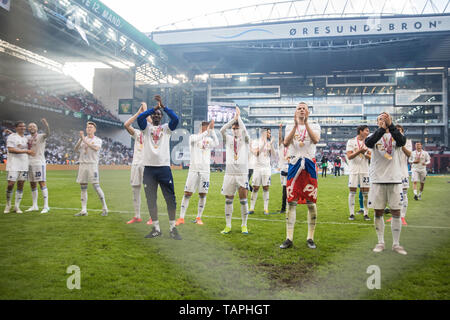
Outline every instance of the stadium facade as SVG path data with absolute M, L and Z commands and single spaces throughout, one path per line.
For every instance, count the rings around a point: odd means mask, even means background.
M 450 8 L 444 6 L 427 12 L 423 7 L 422 13 L 406 14 L 379 11 L 353 14 L 344 11 L 324 12 L 300 16 L 295 19 L 278 18 L 270 22 L 196 28 L 183 28 L 183 23 L 169 25 L 147 35 L 168 53 L 178 58 L 175 66 L 180 84 L 148 86 L 148 99 L 155 93 L 162 93 L 180 101 L 182 90 L 190 97 L 179 110 L 184 128 L 195 132 L 195 120 L 214 119 L 220 124 L 227 120 L 233 106 L 238 105 L 243 111 L 247 125 L 255 137 L 258 128 L 265 127 L 277 128 L 280 123 L 291 123 L 295 106 L 302 100 L 312 107 L 311 118 L 321 124 L 322 138 L 318 152 L 342 152 L 345 142 L 356 134 L 356 125 L 367 124 L 373 131 L 376 127 L 375 119 L 380 112 L 385 111 L 393 115 L 395 122 L 403 125 L 412 141 L 422 141 L 435 157 L 430 170 L 445 171 L 449 161 L 445 151 L 449 146 L 449 90 L 448 78 L 450 62 Z M 290 1 L 291 5 L 300 3 L 311 5 L 321 1 Z M 257 10 L 258 6 L 232 10 L 235 14 L 243 10 Z M 187 22 L 195 26 L 194 19 Z

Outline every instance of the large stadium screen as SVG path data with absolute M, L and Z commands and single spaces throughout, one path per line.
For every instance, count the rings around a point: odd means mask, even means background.
M 236 105 L 228 104 L 214 104 L 208 106 L 208 121 L 214 120 L 217 123 L 225 123 L 231 120 L 235 115 L 235 111 Z

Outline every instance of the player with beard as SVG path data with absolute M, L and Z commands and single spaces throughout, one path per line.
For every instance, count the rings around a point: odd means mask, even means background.
M 297 107 L 294 116 L 294 126 L 286 128 L 286 132 L 289 132 L 284 141 L 284 145 L 289 147 L 289 156 L 290 156 L 287 180 L 287 199 L 288 203 L 286 217 L 286 239 L 280 246 L 281 250 L 292 247 L 295 222 L 296 218 L 296 208 L 298 203 L 307 205 L 308 209 L 307 219 L 308 223 L 307 246 L 312 249 L 317 248 L 314 240 L 314 236 L 317 214 L 317 209 L 316 205 L 317 197 L 317 168 L 315 159 L 316 145 L 319 142 L 321 129 L 319 124 L 309 123 L 309 109 L 306 103 L 300 102 Z

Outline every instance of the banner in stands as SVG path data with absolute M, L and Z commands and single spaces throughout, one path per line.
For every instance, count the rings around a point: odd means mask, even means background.
M 0 0 L 0 7 L 1 7 L 8 11 L 10 10 L 10 4 L 11 0 Z
M 160 45 L 184 44 L 193 43 L 206 43 L 225 42 L 246 41 L 292 39 L 301 39 L 358 36 L 367 36 L 438 32 L 446 32 L 450 31 L 450 15 L 431 15 L 427 16 L 408 16 L 352 18 L 344 19 L 321 19 L 251 25 L 201 29 L 187 30 L 180 30 L 156 32 L 152 34 L 153 40 Z
M 133 99 L 119 99 L 119 103 L 118 114 L 132 114 L 133 104 Z

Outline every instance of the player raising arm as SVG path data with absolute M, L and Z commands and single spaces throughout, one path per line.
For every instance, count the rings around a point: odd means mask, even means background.
M 176 199 L 174 189 L 173 177 L 170 166 L 170 137 L 172 133 L 176 128 L 179 122 L 178 116 L 169 108 L 163 105 L 160 95 L 154 97 L 158 105 L 141 113 L 137 119 L 138 125 L 144 136 L 143 164 L 144 168 L 143 180 L 148 209 L 153 223 L 153 227 L 149 234 L 144 237 L 149 238 L 154 238 L 162 235 L 158 219 L 157 196 L 157 190 L 159 185 L 166 201 L 169 218 L 169 231 L 171 238 L 178 240 L 182 240 L 175 226 L 176 212 Z M 162 125 L 163 111 L 169 116 L 170 122 Z M 147 116 L 151 116 L 152 124 L 147 121 Z
M 44 117 L 41 121 L 44 125 L 45 133 L 38 134 L 38 126 L 34 123 L 29 123 L 28 128 L 30 135 L 27 137 L 29 149 L 33 150 L 36 154 L 33 156 L 29 156 L 29 171 L 28 175 L 32 192 L 32 207 L 31 207 L 25 211 L 38 211 L 38 195 L 37 182 L 39 182 L 40 188 L 43 196 L 44 206 L 41 213 L 47 213 L 50 209 L 48 203 L 48 190 L 46 184 L 46 166 L 45 151 L 46 141 L 50 134 L 50 129 L 48 123 Z
M 222 189 L 222 193 L 225 197 L 225 209 L 226 227 L 220 233 L 227 234 L 231 232 L 231 224 L 232 218 L 234 194 L 238 191 L 241 207 L 241 219 L 242 217 L 241 230 L 242 234 L 248 234 L 247 222 L 248 214 L 248 204 L 247 200 L 248 184 L 248 156 L 250 139 L 245 126 L 240 116 L 240 109 L 236 106 L 236 113 L 234 118 L 223 126 L 220 130 L 226 147 L 226 166 Z M 232 135 L 226 134 L 226 131 L 231 127 L 232 131 Z
M 132 123 L 134 123 L 139 115 L 143 112 L 147 110 L 147 106 L 145 102 L 142 102 L 138 111 L 123 124 L 128 133 L 133 137 L 134 141 L 134 148 L 132 166 L 131 164 L 130 182 L 133 192 L 133 202 L 135 214 L 133 218 L 126 223 L 129 224 L 142 221 L 140 213 L 141 201 L 141 188 L 143 180 L 143 175 L 144 169 L 143 162 L 144 136 L 143 132 L 138 129 L 132 127 Z M 152 224 L 151 216 L 146 224 Z M 147 117 L 147 122 L 151 123 L 151 117 Z
M 203 221 L 201 219 L 206 202 L 206 197 L 210 184 L 210 169 L 211 149 L 218 146 L 219 142 L 216 134 L 214 130 L 214 119 L 210 122 L 201 122 L 200 133 L 191 135 L 189 138 L 190 152 L 190 162 L 189 171 L 185 186 L 183 199 L 182 199 L 180 212 L 180 216 L 175 225 L 184 224 L 184 217 L 189 204 L 189 201 L 193 193 L 198 189 L 199 194 L 198 209 L 198 213 L 196 218 L 193 222 L 199 225 L 203 225 Z

